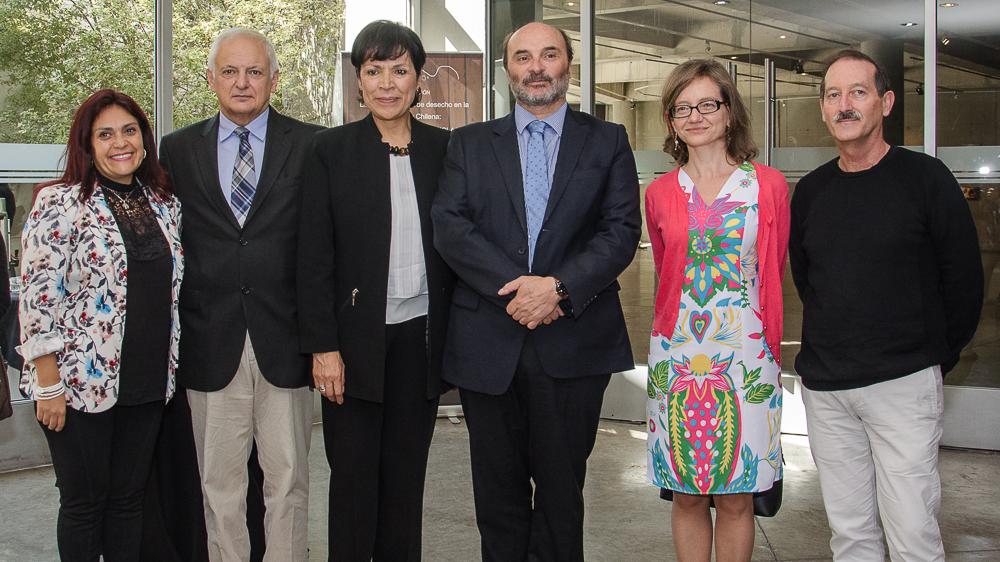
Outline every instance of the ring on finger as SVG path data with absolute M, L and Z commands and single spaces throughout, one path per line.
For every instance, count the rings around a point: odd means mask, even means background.
M 321 392 L 325 392 L 326 390 L 326 386 L 321 384 L 321 385 L 318 386 L 318 388 L 320 391 Z

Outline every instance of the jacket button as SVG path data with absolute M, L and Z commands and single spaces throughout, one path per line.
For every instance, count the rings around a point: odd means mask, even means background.
M 242 239 L 242 237 L 239 241 L 239 244 L 242 246 L 247 246 L 248 242 L 246 239 Z
M 241 290 L 241 293 L 245 295 L 249 295 L 250 294 L 252 290 L 250 287 L 246 286 L 242 286 L 240 290 Z
M 518 248 L 517 251 L 518 255 L 524 255 L 526 251 L 525 248 Z

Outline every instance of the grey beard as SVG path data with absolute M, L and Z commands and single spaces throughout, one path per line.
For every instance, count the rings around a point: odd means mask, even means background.
M 550 105 L 558 100 L 565 98 L 569 85 L 569 75 L 568 73 L 552 81 L 551 89 L 547 92 L 539 95 L 532 96 L 519 84 L 511 83 L 511 88 L 516 98 L 521 104 L 529 107 Z

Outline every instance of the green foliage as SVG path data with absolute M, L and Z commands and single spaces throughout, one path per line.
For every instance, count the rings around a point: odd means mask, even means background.
M 744 397 L 746 402 L 753 404 L 759 404 L 770 398 L 775 389 L 775 385 L 763 383 L 752 386 L 746 393 Z
M 0 0 L 0 142 L 65 143 L 73 111 L 94 90 L 108 86 L 133 96 L 152 118 L 154 50 L 154 0 Z M 173 27 L 174 126 L 180 127 L 206 117 L 217 111 L 217 103 L 204 77 L 208 48 L 217 31 L 236 25 L 259 30 L 273 41 L 281 68 L 279 90 L 271 101 L 279 110 L 304 120 L 328 125 L 333 123 L 335 65 L 342 45 L 343 0 L 260 0 L 253 2 L 234 0 L 175 0 Z
M 746 367 L 742 360 L 738 363 L 743 371 L 743 378 L 744 382 L 743 389 L 745 390 L 749 388 L 760 379 L 762 368 L 758 367 L 748 372 Z
M 649 368 L 648 385 L 651 382 L 654 387 L 664 394 L 668 393 L 668 382 L 671 362 L 668 360 L 658 362 L 654 367 Z M 649 398 L 654 398 L 656 394 L 649 394 Z M 648 394 L 652 392 L 648 387 L 647 389 Z

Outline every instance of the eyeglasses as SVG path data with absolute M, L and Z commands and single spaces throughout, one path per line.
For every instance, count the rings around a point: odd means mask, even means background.
M 686 118 L 691 115 L 693 110 L 697 110 L 699 114 L 705 115 L 719 111 L 722 105 L 728 105 L 728 103 L 720 100 L 707 100 L 697 104 L 696 106 L 682 105 L 672 107 L 669 111 L 671 118 L 680 119 Z

